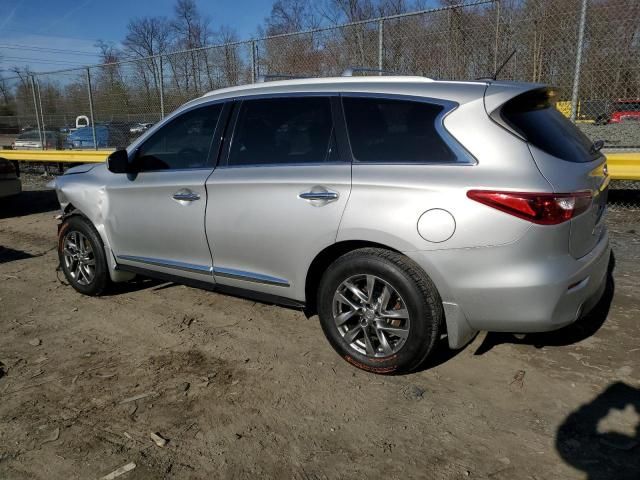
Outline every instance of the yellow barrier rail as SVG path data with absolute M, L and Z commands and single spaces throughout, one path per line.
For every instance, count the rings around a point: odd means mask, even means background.
M 0 150 L 0 157 L 8 160 L 17 161 L 45 162 L 64 163 L 101 163 L 105 161 L 108 156 L 113 150 Z M 609 174 L 612 180 L 629 180 L 640 181 L 640 151 L 636 152 L 632 152 L 610 153 L 606 154 Z
M 612 180 L 631 180 L 640 181 L 640 152 L 626 152 L 622 153 L 612 153 L 606 154 L 608 171 Z
M 0 150 L 0 157 L 9 160 L 15 161 L 67 163 L 100 163 L 104 162 L 113 150 Z

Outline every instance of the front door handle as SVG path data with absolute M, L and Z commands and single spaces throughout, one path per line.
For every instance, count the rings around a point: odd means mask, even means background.
M 200 195 L 194 192 L 187 190 L 183 190 L 178 192 L 177 192 L 173 195 L 173 199 L 179 201 L 184 201 L 191 202 L 200 199 Z
M 329 191 L 319 191 L 315 192 L 311 191 L 312 192 L 307 192 L 299 194 L 299 198 L 306 200 L 320 200 L 329 201 L 338 199 L 339 195 L 338 193 Z

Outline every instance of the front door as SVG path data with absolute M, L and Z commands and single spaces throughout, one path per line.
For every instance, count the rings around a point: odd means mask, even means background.
M 328 96 L 292 96 L 279 98 L 257 98 L 244 100 L 236 107 L 232 140 L 225 146 L 226 154 L 207 182 L 209 201 L 206 217 L 206 229 L 214 259 L 214 275 L 217 283 L 304 301 L 304 288 L 307 269 L 316 254 L 335 242 L 340 220 L 351 190 L 351 164 L 342 160 L 336 145 L 335 118 L 339 118 L 332 98 Z
M 107 186 L 105 198 L 107 204 L 106 227 L 117 263 L 205 281 L 213 282 L 211 256 L 204 229 L 204 222 L 207 199 L 205 184 L 207 178 L 213 170 L 219 147 L 216 130 L 220 128 L 223 107 L 221 103 L 194 108 L 177 116 L 159 129 L 136 150 L 132 159 L 137 173 L 121 175 Z

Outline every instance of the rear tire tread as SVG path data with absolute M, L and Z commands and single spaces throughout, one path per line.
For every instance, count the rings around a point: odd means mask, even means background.
M 421 311 L 431 312 L 431 318 L 428 322 L 430 327 L 429 337 L 421 351 L 410 364 L 403 365 L 396 368 L 379 368 L 363 365 L 343 355 L 348 362 L 366 370 L 384 374 L 402 373 L 413 370 L 421 365 L 432 350 L 440 336 L 443 323 L 444 315 L 441 299 L 433 282 L 423 270 L 411 259 L 395 251 L 373 247 L 365 247 L 348 252 L 335 260 L 326 270 L 320 283 L 320 287 L 318 291 L 318 306 L 322 305 L 322 286 L 326 278 L 327 273 L 339 267 L 345 263 L 364 259 L 391 264 L 399 269 L 413 284 L 418 291 L 418 297 L 422 300 Z

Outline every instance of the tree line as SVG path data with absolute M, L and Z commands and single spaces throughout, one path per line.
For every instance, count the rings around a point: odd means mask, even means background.
M 348 66 L 376 67 L 381 59 L 386 70 L 424 75 L 441 79 L 471 79 L 490 76 L 511 52 L 516 52 L 499 77 L 505 79 L 549 83 L 562 88 L 563 99 L 570 99 L 575 67 L 581 0 L 504 0 L 469 6 L 459 6 L 459 0 L 440 0 L 441 11 L 386 20 L 382 23 L 368 20 L 432 8 L 434 3 L 426 0 L 274 0 L 270 13 L 257 28 L 256 42 L 241 42 L 233 26 L 215 24 L 215 20 L 203 13 L 195 0 L 176 0 L 172 17 L 152 16 L 130 19 L 126 35 L 119 44 L 99 40 L 101 66 L 89 69 L 96 119 L 102 121 L 134 115 L 153 121 L 159 119 L 161 90 L 165 113 L 201 93 L 218 88 L 251 82 L 259 74 L 280 73 L 305 76 L 335 75 Z M 640 97 L 640 3 L 635 0 L 590 0 L 584 41 L 579 95 L 582 100 L 609 102 L 619 98 Z M 39 100 L 48 123 L 58 123 L 61 115 L 87 114 L 88 108 L 87 78 L 84 70 L 37 76 Z M 0 79 L 0 115 L 30 115 L 34 110 L 28 70 L 14 68 L 15 78 L 10 81 Z M 302 31 L 313 31 L 297 35 L 286 35 Z

